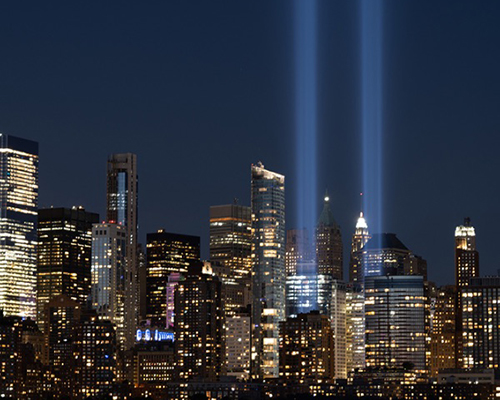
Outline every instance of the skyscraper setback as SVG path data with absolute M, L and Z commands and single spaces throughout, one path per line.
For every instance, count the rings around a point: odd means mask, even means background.
M 0 268 L 0 309 L 4 310 L 5 315 L 15 315 L 35 318 L 36 310 L 36 301 L 35 297 L 37 258 L 36 248 L 37 242 L 38 175 L 38 143 L 10 135 L 0 134 L 0 165 L 2 174 L 0 181 Z
M 112 154 L 108 159 L 107 180 L 107 222 L 114 223 L 124 226 L 126 230 L 126 254 L 125 277 L 125 339 L 128 346 L 132 345 L 135 330 L 138 319 L 139 307 L 138 301 L 139 289 L 137 282 L 138 278 L 137 246 L 138 224 L 138 189 L 137 158 L 135 154 L 130 153 Z
M 252 376 L 256 378 L 279 377 L 279 323 L 284 320 L 285 314 L 285 176 L 265 169 L 263 164 L 251 165 L 251 197 L 253 241 L 252 245 L 253 259 L 253 312 Z

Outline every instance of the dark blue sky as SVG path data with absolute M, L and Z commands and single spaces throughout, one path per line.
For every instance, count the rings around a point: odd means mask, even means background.
M 229 203 L 235 197 L 249 205 L 251 163 L 261 159 L 268 168 L 286 174 L 287 198 L 287 228 L 294 227 L 294 89 L 293 12 L 290 1 L 215 2 L 193 1 L 189 2 L 123 2 L 107 3 L 3 2 L 0 6 L 0 132 L 40 141 L 40 206 L 68 206 L 80 204 L 103 215 L 105 203 L 105 174 L 108 153 L 132 151 L 139 156 L 141 237 L 161 227 L 174 232 L 201 235 L 205 258 L 208 253 L 208 206 Z M 493 274 L 500 266 L 495 249 L 500 215 L 499 208 L 500 134 L 500 2 L 425 1 L 384 1 L 384 223 L 386 231 L 395 232 L 408 247 L 428 260 L 430 278 L 441 284 L 453 282 L 453 228 L 469 215 L 477 232 L 482 274 Z M 359 2 L 319 1 L 318 56 L 319 189 L 329 188 L 336 217 L 342 227 L 347 253 L 359 206 L 358 194 L 361 189 L 360 78 Z

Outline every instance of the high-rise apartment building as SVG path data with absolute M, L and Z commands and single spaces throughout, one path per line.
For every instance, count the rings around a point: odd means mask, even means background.
M 487 368 L 498 369 L 500 364 L 500 276 L 477 278 L 471 278 L 468 285 L 461 289 L 463 345 L 463 367 L 474 369 L 483 369 Z
M 175 343 L 176 367 L 179 379 L 188 380 L 195 378 L 201 379 L 216 380 L 225 373 L 225 334 L 224 307 L 222 295 L 222 283 L 217 277 L 213 275 L 207 264 L 198 263 L 198 265 L 190 266 L 185 280 L 179 282 L 175 290 Z
M 406 363 L 411 363 L 415 372 L 425 372 L 426 364 L 425 319 L 425 308 L 424 284 L 422 276 L 374 276 L 365 278 L 366 362 L 366 367 L 400 367 L 404 367 Z
M 128 153 L 113 154 L 108 158 L 107 167 L 107 222 L 125 226 L 127 238 L 126 244 L 125 287 L 125 320 L 124 324 L 126 347 L 130 347 L 133 343 L 134 334 L 139 315 L 139 295 L 138 274 L 137 246 L 138 228 L 138 189 L 137 158 L 135 154 Z
M 0 271 L 0 307 L 6 315 L 13 315 L 36 318 L 36 279 L 37 257 L 36 249 L 37 243 L 38 174 L 38 143 L 10 135 L 0 134 Z
M 159 327 L 165 327 L 167 322 L 167 290 L 170 274 L 177 273 L 182 275 L 187 273 L 190 266 L 200 261 L 200 238 L 196 236 L 183 235 L 165 232 L 164 230 L 157 231 L 159 232 L 147 234 L 147 296 L 147 318 L 151 320 L 151 325 Z
M 291 229 L 286 232 L 285 262 L 287 276 L 289 276 L 302 273 L 298 269 L 298 265 L 302 263 L 313 262 L 314 257 L 309 238 L 308 233 L 306 229 Z
M 38 213 L 38 256 L 37 279 L 37 317 L 40 327 L 44 327 L 44 314 L 45 306 L 53 297 L 63 294 L 76 301 L 81 305 L 85 305 L 90 294 L 91 282 L 92 224 L 97 223 L 100 215 L 86 211 L 83 207 L 74 207 L 72 208 L 54 208 L 40 209 Z
M 280 370 L 280 377 L 286 378 L 288 382 L 302 382 L 306 381 L 315 382 L 319 380 L 329 381 L 334 378 L 334 358 L 333 360 L 334 341 L 332 329 L 328 317 L 324 315 L 320 315 L 316 310 L 306 314 L 300 314 L 296 317 L 290 317 L 281 323 Z
M 253 240 L 252 247 L 253 265 L 252 270 L 253 312 L 252 375 L 255 378 L 279 377 L 279 323 L 284 320 L 285 312 L 285 176 L 265 169 L 262 163 L 251 166 L 251 199 Z
M 240 380 L 248 380 L 250 376 L 251 342 L 251 326 L 250 313 L 242 311 L 232 316 L 226 318 L 226 359 L 227 375 L 235 377 Z
M 345 339 L 346 345 L 346 367 L 347 373 L 351 372 L 357 369 L 363 369 L 365 366 L 365 301 L 364 294 L 360 285 L 354 284 L 349 284 L 346 289 L 346 335 Z
M 455 345 L 456 347 L 456 287 L 452 285 L 437 288 L 430 337 L 430 372 L 431 376 L 436 377 L 439 370 L 456 368 Z
M 343 280 L 343 249 L 341 232 L 340 227 L 335 220 L 330 207 L 330 199 L 327 193 L 324 198 L 324 206 L 317 225 L 316 232 L 316 258 L 318 265 L 318 274 L 331 275 L 336 279 Z
M 349 269 L 349 282 L 357 284 L 362 284 L 364 281 L 364 274 L 362 260 L 362 250 L 364 246 L 371 238 L 368 230 L 368 226 L 362 212 L 361 212 L 356 224 L 355 232 L 352 238 Z
M 92 231 L 92 255 L 91 270 L 92 282 L 91 295 L 92 307 L 96 312 L 100 320 L 110 320 L 116 327 L 116 338 L 119 350 L 127 350 L 125 332 L 125 307 L 126 285 L 125 281 L 126 267 L 126 250 L 127 234 L 124 226 L 112 223 L 103 223 L 101 224 L 94 224 Z

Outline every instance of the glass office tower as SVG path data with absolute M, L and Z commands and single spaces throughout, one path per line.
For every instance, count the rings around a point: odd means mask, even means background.
M 257 378 L 279 377 L 279 323 L 284 320 L 285 314 L 285 197 L 284 176 L 265 169 L 262 163 L 251 166 L 251 197 L 253 241 L 252 245 L 253 265 L 252 277 L 253 281 L 253 309 L 252 377 Z
M 16 315 L 35 318 L 36 310 L 36 295 L 35 297 L 37 257 L 36 253 L 37 235 L 38 179 L 38 143 L 36 142 L 4 134 L 0 134 L 0 254 L 0 307 L 6 315 Z

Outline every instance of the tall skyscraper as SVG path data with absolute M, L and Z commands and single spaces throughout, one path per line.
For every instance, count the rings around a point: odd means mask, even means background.
M 92 275 L 92 308 L 96 310 L 99 320 L 110 320 L 116 327 L 116 337 L 119 350 L 127 350 L 127 345 L 125 331 L 125 306 L 126 286 L 125 282 L 126 264 L 126 245 L 127 239 L 126 230 L 124 226 L 111 223 L 104 223 L 100 224 L 94 224 L 92 231 L 92 265 L 91 269 Z
M 347 287 L 346 294 L 346 369 L 348 373 L 357 369 L 361 369 L 365 367 L 365 301 L 364 294 L 360 285 L 355 284 L 351 284 Z
M 324 380 L 328 381 L 334 379 L 334 361 L 332 356 L 334 351 L 334 341 L 333 334 L 328 317 L 324 315 L 320 315 L 318 311 L 313 311 L 306 314 L 300 314 L 295 317 L 290 317 L 281 323 L 281 333 L 282 337 L 280 349 L 280 377 L 286 378 L 288 382 L 316 382 L 319 380 Z
M 147 234 L 147 296 L 147 318 L 151 320 L 151 324 L 158 327 L 165 327 L 167 323 L 167 290 L 169 279 L 169 275 L 173 273 L 186 274 L 190 265 L 200 261 L 200 238 L 196 236 L 183 235 L 165 232 L 164 230 L 157 231 L 159 232 Z
M 316 230 L 316 255 L 318 266 L 318 274 L 331 275 L 336 279 L 343 280 L 343 249 L 341 232 L 340 227 L 335 220 L 330 207 L 330 199 L 327 192 L 324 198 L 324 205 Z
M 225 373 L 225 333 L 224 308 L 222 296 L 222 283 L 210 270 L 207 264 L 199 263 L 190 267 L 186 275 L 186 279 L 178 283 L 175 290 L 175 343 L 176 365 L 178 376 L 181 380 L 188 380 L 195 377 L 203 379 L 215 380 Z
M 37 257 L 36 249 L 37 243 L 38 174 L 38 143 L 10 135 L 0 134 L 0 271 L 0 309 L 4 310 L 5 315 L 13 315 L 36 318 L 36 279 Z
M 252 272 L 253 312 L 252 375 L 255 378 L 279 377 L 279 323 L 284 320 L 285 312 L 285 176 L 265 169 L 263 164 L 251 165 L 251 197 L 253 241 L 252 245 L 253 267 Z
M 455 261 L 456 285 L 459 290 L 467 286 L 468 286 L 470 278 L 477 277 L 479 276 L 479 255 L 476 249 L 476 236 L 474 227 L 470 223 L 470 218 L 465 218 L 464 225 L 457 226 L 455 232 Z
M 500 363 L 500 276 L 477 278 L 472 278 L 466 287 L 461 289 L 462 304 L 463 358 L 463 367 L 473 369 L 482 369 L 486 368 L 499 369 Z
M 138 216 L 138 189 L 137 158 L 135 154 L 129 153 L 111 155 L 108 160 L 107 177 L 107 222 L 125 226 L 127 238 L 126 246 L 125 287 L 125 339 L 128 347 L 132 345 L 136 326 L 138 321 L 139 309 L 138 265 L 137 256 Z
M 221 279 L 224 285 L 226 313 L 228 315 L 235 313 L 240 308 L 245 307 L 249 304 L 251 280 L 251 252 L 252 246 L 251 213 L 250 207 L 234 204 L 229 205 L 215 206 L 210 207 L 210 261 L 215 272 Z
M 352 238 L 349 271 L 349 279 L 351 283 L 363 284 L 364 279 L 364 273 L 362 265 L 362 250 L 364 246 L 371 238 L 368 230 L 368 226 L 362 212 L 361 212 L 356 224 L 355 232 Z
M 98 222 L 99 218 L 98 214 L 85 211 L 84 207 L 75 207 L 71 208 L 54 208 L 40 209 L 38 213 L 38 256 L 37 279 L 37 317 L 40 327 L 44 327 L 44 314 L 45 306 L 53 297 L 64 294 L 84 307 L 90 294 L 91 282 L 92 224 Z
M 457 289 L 456 324 L 457 331 L 456 340 L 456 363 L 457 367 L 461 367 L 465 365 L 463 357 L 464 352 L 463 341 L 464 337 L 463 332 L 463 323 L 462 319 L 463 315 L 462 304 L 463 297 L 462 292 L 464 288 L 468 287 L 471 278 L 479 277 L 479 254 L 476 249 L 476 235 L 474 227 L 470 223 L 470 218 L 464 218 L 464 224 L 456 227 L 455 232 L 455 276 L 456 280 L 455 284 Z
M 415 372 L 425 372 L 426 364 L 425 319 L 425 309 L 424 284 L 422 276 L 374 276 L 365 278 L 365 309 L 366 331 L 366 367 L 404 367 L 403 363 L 412 363 Z

